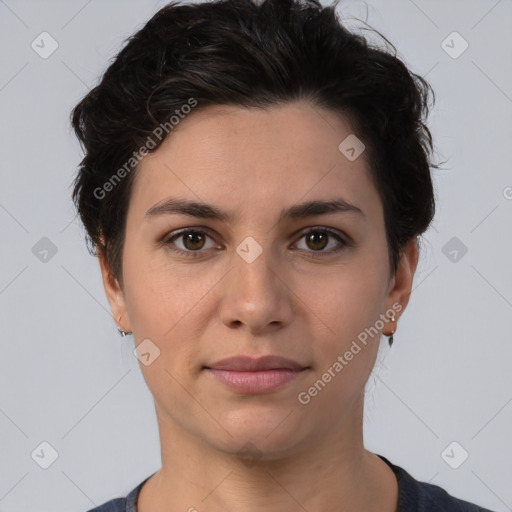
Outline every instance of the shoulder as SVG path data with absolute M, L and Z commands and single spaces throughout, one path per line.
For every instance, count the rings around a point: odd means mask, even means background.
M 137 512 L 136 504 L 137 500 L 140 490 L 144 484 L 152 475 L 150 475 L 129 492 L 126 497 L 119 497 L 106 502 L 99 506 L 89 510 L 86 512 Z
M 450 495 L 447 491 L 438 486 L 424 482 L 418 482 L 420 498 L 424 508 L 419 510 L 427 512 L 433 511 L 460 512 L 493 512 L 487 509 L 473 503 L 468 502 Z
M 452 496 L 444 489 L 436 485 L 425 482 L 418 481 L 402 468 L 393 464 L 383 456 L 378 456 L 391 467 L 397 478 L 399 486 L 399 502 L 397 512 L 493 512 L 488 509 Z

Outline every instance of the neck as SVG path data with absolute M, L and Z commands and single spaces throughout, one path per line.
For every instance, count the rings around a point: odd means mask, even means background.
M 137 504 L 138 512 L 148 512 L 152 510 L 175 510 L 221 512 L 231 511 L 244 512 L 267 512 L 290 509 L 323 512 L 346 512 L 355 510 L 395 512 L 398 498 L 398 486 L 392 470 L 379 457 L 364 449 L 362 435 L 362 398 L 355 408 L 355 414 L 348 414 L 337 430 L 314 440 L 306 439 L 300 447 L 294 447 L 293 452 L 277 454 L 273 451 L 266 452 L 255 447 L 247 449 L 242 457 L 239 450 L 231 451 L 214 447 L 180 428 L 156 407 L 162 448 L 162 468 L 146 482 L 141 490 Z

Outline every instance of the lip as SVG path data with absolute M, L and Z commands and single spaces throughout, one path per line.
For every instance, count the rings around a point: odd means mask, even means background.
M 255 358 L 248 356 L 236 356 L 220 360 L 206 367 L 207 369 L 226 370 L 244 372 L 250 372 L 266 370 L 285 369 L 299 371 L 305 368 L 305 367 L 296 361 L 276 355 L 269 355 Z
M 203 368 L 234 391 L 245 394 L 258 394 L 270 392 L 282 387 L 304 374 L 309 367 L 305 367 L 296 361 L 279 356 L 270 355 L 257 358 L 246 356 L 236 356 L 218 361 Z

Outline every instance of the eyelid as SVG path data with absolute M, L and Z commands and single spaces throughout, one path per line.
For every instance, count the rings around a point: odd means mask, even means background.
M 180 235 L 191 232 L 197 232 L 204 233 L 213 238 L 210 228 L 203 226 L 192 226 L 188 227 L 177 229 L 167 233 L 161 238 L 164 243 Z

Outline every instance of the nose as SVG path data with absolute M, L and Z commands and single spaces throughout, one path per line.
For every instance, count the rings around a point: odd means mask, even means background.
M 265 334 L 282 328 L 290 323 L 293 315 L 293 286 L 283 267 L 271 254 L 270 250 L 264 249 L 254 261 L 248 262 L 238 255 L 234 253 L 234 267 L 227 275 L 223 281 L 220 311 L 221 321 L 230 328 L 245 328 L 252 334 Z

